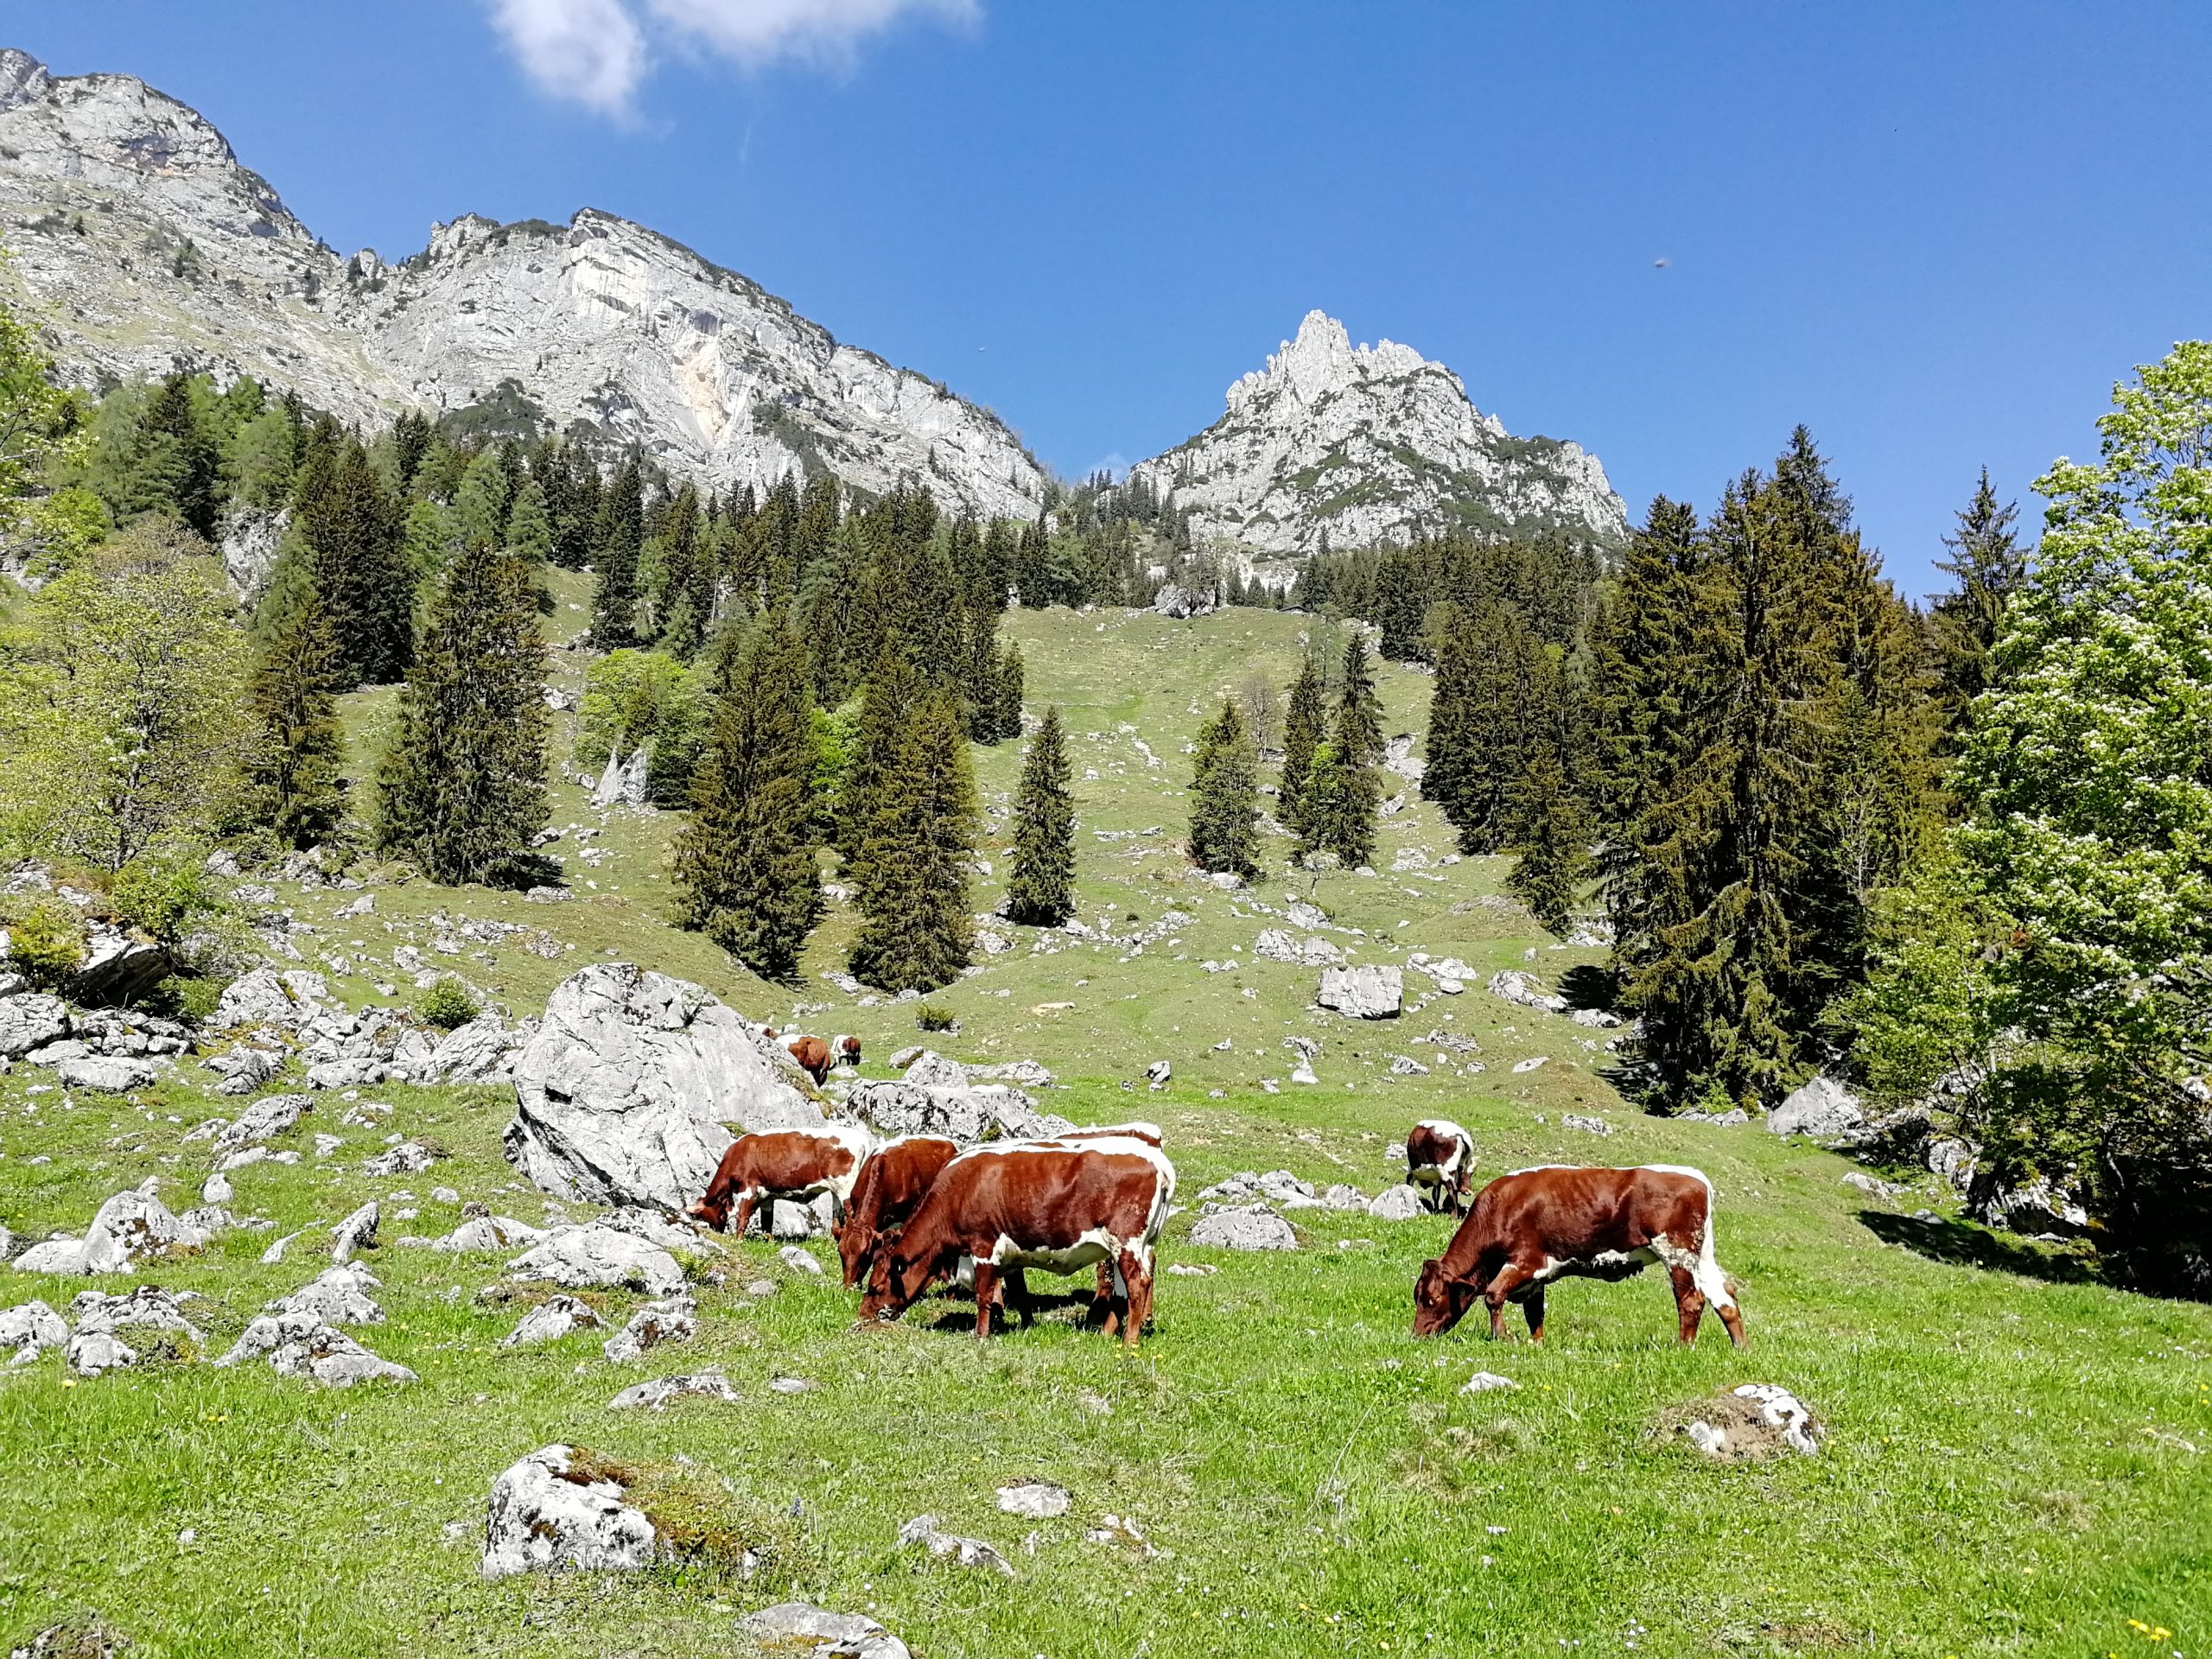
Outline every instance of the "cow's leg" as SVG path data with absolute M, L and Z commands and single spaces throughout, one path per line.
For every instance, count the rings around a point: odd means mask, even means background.
M 730 1230 L 732 1236 L 741 1239 L 744 1236 L 761 1193 L 759 1189 L 747 1188 L 740 1195 Z
M 974 1286 L 976 1310 L 975 1334 L 979 1340 L 989 1335 L 990 1315 L 997 1287 L 999 1269 L 994 1265 L 978 1257 L 974 1265 Z
M 1531 1341 L 1539 1344 L 1543 1340 L 1546 1313 L 1546 1297 L 1544 1286 L 1537 1285 L 1522 1298 L 1522 1307 Z
M 1149 1323 L 1154 1294 L 1153 1269 L 1149 1260 L 1141 1259 L 1135 1251 L 1122 1251 L 1118 1271 L 1127 1290 L 1127 1312 L 1122 1336 L 1125 1345 L 1134 1351 L 1146 1325 Z
M 1007 1312 L 1017 1315 L 1022 1329 L 1028 1329 L 1034 1323 L 1033 1308 L 1027 1284 L 1025 1271 L 1017 1266 L 1001 1269 L 1001 1281 L 1003 1289 L 1003 1305 Z
M 1728 1301 L 1713 1301 L 1713 1309 L 1724 1325 L 1732 1345 L 1739 1349 L 1748 1345 L 1743 1319 L 1738 1305 L 1732 1300 Z
M 1678 1310 L 1679 1320 L 1678 1342 L 1685 1346 L 1694 1343 L 1706 1304 L 1706 1297 L 1698 1286 L 1694 1271 L 1682 1267 L 1669 1267 L 1669 1274 Z
M 1503 1323 L 1504 1307 L 1514 1291 L 1535 1277 L 1535 1269 L 1525 1262 L 1508 1261 L 1483 1294 L 1491 1318 L 1491 1338 L 1495 1340 L 1504 1340 L 1506 1337 Z

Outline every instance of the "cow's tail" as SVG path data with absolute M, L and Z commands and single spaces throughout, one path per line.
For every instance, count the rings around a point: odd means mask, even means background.
M 1708 1179 L 1706 1183 L 1707 1205 L 1694 1277 L 1698 1287 L 1711 1306 L 1732 1309 L 1736 1306 L 1737 1283 L 1718 1266 L 1715 1249 L 1716 1207 L 1713 1187 Z

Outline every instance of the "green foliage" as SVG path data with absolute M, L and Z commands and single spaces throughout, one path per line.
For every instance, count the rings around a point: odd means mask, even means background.
M 691 812 L 673 854 L 679 925 L 702 931 L 765 978 L 788 980 L 823 906 L 812 824 L 811 789 L 817 763 L 802 645 L 781 612 L 765 620 L 738 657 L 714 709 L 693 791 Z
M 1866 977 L 1831 1007 L 1828 1021 L 1848 1048 L 1853 1070 L 1872 1096 L 1885 1105 L 1904 1106 L 1926 1099 L 1948 1081 L 1970 1077 L 1988 1068 L 1995 1039 L 1989 969 L 2000 943 L 1984 904 L 1972 887 L 1961 861 L 1946 849 L 1876 899 L 1869 922 Z
M 470 547 L 461 553 L 430 604 L 416 660 L 399 702 L 397 732 L 378 773 L 378 844 L 382 850 L 410 857 L 435 881 L 516 884 L 535 874 L 529 842 L 546 822 L 544 657 L 530 571 L 505 550 Z
M 1518 786 L 1541 753 L 1558 757 L 1563 707 L 1559 671 L 1516 606 L 1494 603 L 1471 623 L 1452 606 L 1436 620 L 1439 657 L 1421 789 L 1454 827 L 1462 854 L 1490 854 L 1521 841 L 1529 826 L 1519 810 Z
M 298 506 L 309 572 L 331 622 L 340 686 L 390 683 L 404 677 L 412 659 L 415 579 L 402 512 L 365 449 L 352 439 L 339 437 L 310 457 L 301 475 Z
M 201 975 L 175 975 L 165 978 L 155 987 L 154 1001 L 172 1016 L 195 1025 L 206 1025 L 214 1018 L 229 981 L 218 976 Z
M 578 766 L 601 768 L 613 753 L 626 754 L 643 746 L 653 746 L 656 771 L 663 753 L 682 751 L 696 760 L 699 741 L 690 734 L 702 721 L 708 674 L 688 669 L 664 652 L 628 648 L 613 651 L 589 664 L 577 717 L 572 755 Z M 688 798 L 689 766 L 683 774 L 683 791 L 678 798 Z
M 1074 810 L 1070 791 L 1071 774 L 1058 708 L 1049 706 L 1025 756 L 1014 805 L 1014 843 L 1007 887 L 1007 915 L 1018 925 L 1050 927 L 1062 925 L 1074 912 Z
M 1309 650 L 1301 659 L 1300 671 L 1288 695 L 1285 719 L 1282 761 L 1278 787 L 1281 822 L 1296 834 L 1305 835 L 1304 810 L 1308 779 L 1316 749 L 1325 735 L 1326 712 L 1321 666 L 1315 653 Z
M 942 1033 L 957 1031 L 960 1021 L 951 1010 L 927 1001 L 915 1004 L 915 1024 L 918 1029 L 929 1033 Z
M 1326 851 L 1347 869 L 1369 865 L 1373 855 L 1382 785 L 1377 766 L 1383 751 L 1379 708 L 1364 638 L 1355 632 L 1345 647 L 1334 722 L 1328 740 L 1313 751 L 1295 820 L 1302 851 Z M 1294 712 L 1298 700 L 1295 690 L 1292 700 Z
M 880 988 L 930 990 L 951 982 L 968 963 L 972 945 L 967 866 L 974 850 L 977 814 L 970 765 L 957 697 L 948 687 L 931 687 L 910 700 L 898 696 L 900 671 L 892 658 L 869 689 L 871 709 L 863 717 L 862 746 L 872 773 L 860 797 L 866 823 L 849 869 L 862 922 L 849 957 L 850 971 Z
M 83 920 L 73 907 L 56 898 L 41 899 L 10 920 L 8 961 L 35 988 L 51 991 L 61 989 L 84 963 L 87 948 Z
M 175 946 L 230 910 L 226 893 L 205 869 L 205 849 L 187 842 L 139 855 L 114 874 L 109 887 L 110 901 L 119 917 L 166 945 Z
M 1590 869 L 1586 817 L 1567 779 L 1556 747 L 1540 748 L 1515 785 L 1513 807 L 1519 836 L 1518 856 L 1506 885 L 1541 925 L 1555 937 L 1564 938 L 1571 928 L 1571 913 Z
M 634 454 L 627 457 L 602 498 L 595 534 L 593 564 L 600 580 L 594 601 L 590 642 L 600 650 L 611 650 L 637 644 L 639 561 L 644 538 L 643 476 L 639 459 Z
M 1188 844 L 1190 855 L 1198 868 L 1211 872 L 1232 873 L 1249 881 L 1258 876 L 1256 752 L 1233 701 L 1224 698 L 1215 718 L 1200 729 L 1194 764 Z
M 302 571 L 297 582 L 273 591 L 264 608 L 264 638 L 245 699 L 253 739 L 244 765 L 244 814 L 288 847 L 304 849 L 334 836 L 345 813 L 344 747 L 335 695 L 339 677 L 335 635 L 319 596 Z
M 197 540 L 149 518 L 88 556 L 79 569 L 40 589 L 0 643 L 0 806 L 11 844 L 23 854 L 78 858 L 114 871 L 172 836 L 188 836 L 209 822 L 236 790 L 242 742 L 236 714 L 243 671 L 220 569 Z
M 1974 816 L 1958 836 L 1968 876 L 2012 933 L 1991 970 L 1996 1022 L 2035 1046 L 1992 1079 L 1986 1124 L 1992 1168 L 2009 1176 L 2077 1176 L 2144 1277 L 2212 1284 L 2212 1142 L 2190 1084 L 2212 1061 L 2212 545 L 2203 506 L 2212 486 L 2212 344 L 2187 341 L 2115 391 L 2095 463 L 2057 462 L 2036 486 L 2050 501 L 2035 575 L 2013 598 L 1990 662 L 1995 684 L 1977 701 L 1960 785 Z
M 85 410 L 79 397 L 54 385 L 52 361 L 39 347 L 35 333 L 6 304 L 0 304 L 0 535 L 13 538 L 36 508 L 33 493 L 52 467 L 73 459 L 82 448 Z
M 416 995 L 412 1006 L 416 1016 L 427 1025 L 449 1033 L 479 1018 L 482 1009 L 472 997 L 464 983 L 454 976 L 442 976 Z

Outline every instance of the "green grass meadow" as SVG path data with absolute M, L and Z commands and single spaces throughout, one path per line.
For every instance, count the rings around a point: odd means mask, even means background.
M 2203 1655 L 2212 1651 L 2212 1308 L 2115 1292 L 2071 1256 L 1970 1226 L 1928 1175 L 1891 1200 L 1845 1185 L 1846 1160 L 1763 1131 L 1643 1118 L 1605 1082 L 1602 1032 L 1408 973 L 1406 1014 L 1363 1026 L 1311 1008 L 1316 970 L 1255 959 L 1253 906 L 1312 897 L 1355 960 L 1396 962 L 1415 949 L 1553 977 L 1597 954 L 1561 949 L 1495 903 L 1501 860 L 1389 873 L 1401 849 L 1448 854 L 1449 834 L 1417 801 L 1387 819 L 1376 875 L 1275 876 L 1250 896 L 1213 892 L 1179 857 L 1190 738 L 1217 696 L 1257 664 L 1287 679 L 1306 619 L 1243 610 L 1198 621 L 1066 611 L 1017 614 L 1032 709 L 1062 705 L 1077 772 L 1084 919 L 1145 946 L 1032 937 L 932 999 L 962 1022 L 933 1045 L 971 1061 L 1035 1056 L 1062 1079 L 1042 1103 L 1077 1121 L 1156 1118 L 1181 1180 L 1161 1259 L 1217 1271 L 1160 1276 L 1154 1327 L 1135 1356 L 1080 1325 L 1074 1301 L 978 1344 L 959 1300 L 928 1300 L 895 1325 L 854 1329 L 855 1294 L 791 1270 L 758 1240 L 697 1258 L 700 1335 L 626 1365 L 607 1362 L 593 1332 L 531 1351 L 499 1347 L 526 1303 L 489 1299 L 505 1261 L 397 1247 L 459 1222 L 434 1186 L 537 1224 L 548 1206 L 499 1157 L 506 1090 L 376 1088 L 390 1120 L 353 1128 L 329 1096 L 285 1140 L 303 1159 L 237 1171 L 232 1209 L 292 1232 L 383 1198 L 382 1324 L 353 1333 L 422 1381 L 345 1390 L 181 1359 L 76 1380 L 56 1353 L 0 1374 L 0 1653 L 51 1624 L 99 1620 L 156 1656 L 747 1656 L 741 1617 L 790 1596 L 874 1615 L 927 1659 L 1188 1659 L 1213 1655 Z M 1715 1322 L 1680 1350 L 1664 1275 L 1554 1288 L 1547 1344 L 1411 1338 L 1410 1284 L 1452 1223 L 1303 1211 L 1298 1253 L 1243 1256 L 1188 1245 L 1199 1188 L 1239 1168 L 1383 1187 L 1409 1123 L 1435 1114 L 1472 1130 L 1481 1177 L 1535 1161 L 1694 1163 L 1717 1185 L 1719 1261 L 1741 1284 L 1751 1348 L 1732 1351 Z M 819 977 L 841 963 L 850 918 L 834 908 L 796 986 L 768 986 L 665 922 L 668 817 L 620 810 L 569 903 L 415 885 L 378 888 L 372 915 L 337 919 L 350 893 L 283 892 L 348 998 L 369 1001 L 403 944 L 429 950 L 435 912 L 526 923 L 574 947 L 551 958 L 501 944 L 449 962 L 520 1015 L 584 961 L 616 956 L 702 982 L 752 1015 L 862 1034 L 874 1075 L 915 1033 L 911 1005 L 862 1005 Z M 750 1580 L 710 1560 L 645 1572 L 479 1579 L 486 1491 L 508 1464 L 556 1440 L 655 1469 L 766 1558 Z M 234 1104 L 201 1091 L 197 1067 L 132 1097 L 64 1096 L 22 1065 L 0 1080 L 0 1222 L 26 1237 L 79 1229 L 107 1195 L 156 1175 L 173 1209 L 195 1203 L 207 1151 L 185 1132 Z M 258 1309 L 324 1266 L 311 1234 L 264 1267 L 268 1233 L 232 1232 L 203 1255 L 99 1282 L 0 1273 L 0 1306 L 149 1282 L 187 1291 L 218 1352 Z M 1831 1428 L 1819 1457 L 1719 1465 L 1657 1427 L 1672 1408 L 1755 1380 L 1790 1387 Z M 923 1511 L 1006 1554 L 1011 1580 L 897 1548 L 900 1523 Z M 715 1366 L 743 1400 L 614 1413 L 607 1402 L 631 1382 Z M 1067 1487 L 1071 1512 L 1041 1522 L 999 1513 L 995 1488 L 1031 1476 Z M 396 1130 L 449 1154 L 425 1173 L 375 1180 L 360 1166 Z M 1389 730 L 1418 731 L 1427 695 L 1420 674 L 1382 671 Z M 981 794 L 1002 810 L 1020 761 L 1014 744 L 977 753 Z M 1291 1071 L 1290 1036 L 1316 1038 L 1318 1087 L 1261 1087 Z M 1433 1028 L 1478 1044 L 1481 1076 L 1437 1065 Z M 1134 1522 L 1158 1553 L 1085 1539 L 1109 1514 Z M 974 908 L 995 902 L 1010 824 L 999 824 Z M 353 713 L 363 759 L 390 698 L 368 693 Z M 595 822 L 579 788 L 561 785 L 553 822 Z M 1478 1369 L 1510 1376 L 1514 1391 L 1459 1393 Z M 594 1292 L 616 1328 L 639 1296 Z M 1561 1124 L 1567 1111 L 1606 1118 L 1610 1138 Z M 312 1131 L 346 1137 L 329 1160 L 312 1156 Z M 1152 1092 L 1142 1071 L 1165 1058 L 1174 1080 Z M 1433 1069 L 1394 1078 L 1397 1054 Z

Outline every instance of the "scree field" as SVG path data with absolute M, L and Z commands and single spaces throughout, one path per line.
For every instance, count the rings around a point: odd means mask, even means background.
M 1843 1183 L 1854 1164 L 1762 1129 L 1650 1120 L 1604 1081 L 1605 1033 L 1490 995 L 1491 973 L 1522 967 L 1548 981 L 1599 954 L 1558 947 L 1500 897 L 1503 861 L 1453 861 L 1446 827 L 1414 798 L 1385 820 L 1376 874 L 1284 875 L 1285 841 L 1255 892 L 1217 892 L 1181 859 L 1190 739 L 1217 697 L 1256 666 L 1287 682 L 1308 618 L 1239 610 L 1185 624 L 1143 613 L 1017 613 L 1033 715 L 1057 702 L 1069 721 L 1086 938 L 1006 928 L 1011 947 L 930 1001 L 958 1017 L 957 1035 L 921 1036 L 913 1007 L 836 989 L 851 918 L 834 906 L 796 986 L 767 986 L 666 922 L 668 815 L 594 811 L 572 782 L 554 791 L 573 899 L 381 885 L 372 915 L 337 918 L 353 893 L 282 888 L 308 959 L 359 1006 L 411 945 L 524 1015 L 587 961 L 622 958 L 702 983 L 753 1017 L 863 1036 L 872 1075 L 917 1040 L 975 1062 L 1035 1057 L 1060 1079 L 1039 1103 L 1077 1122 L 1157 1119 L 1180 1179 L 1161 1260 L 1215 1272 L 1160 1276 L 1155 1327 L 1131 1357 L 1057 1302 L 1034 1328 L 973 1342 L 963 1302 L 926 1300 L 898 1325 L 855 1330 L 855 1296 L 789 1268 L 759 1239 L 696 1256 L 700 1334 L 629 1365 L 607 1362 L 595 1332 L 532 1350 L 501 1347 L 528 1298 L 499 1299 L 504 1260 L 398 1246 L 459 1222 L 434 1186 L 535 1224 L 550 1206 L 501 1160 L 508 1090 L 381 1087 L 391 1117 L 360 1129 L 328 1096 L 285 1141 L 307 1155 L 238 1171 L 232 1210 L 291 1233 L 381 1198 L 385 1244 L 367 1255 L 389 1321 L 354 1333 L 420 1382 L 326 1391 L 254 1364 L 219 1370 L 188 1354 L 79 1380 L 54 1352 L 0 1376 L 0 1648 L 56 1623 L 102 1621 L 149 1655 L 747 1655 L 743 1615 L 792 1596 L 872 1615 L 929 1659 L 1551 1654 L 2203 1655 L 2212 1644 L 2212 1309 L 2114 1292 L 2068 1255 L 1973 1227 L 1925 1173 L 1884 1198 Z M 1452 1223 L 1300 1210 L 1297 1252 L 1239 1255 L 1189 1245 L 1200 1188 L 1240 1169 L 1384 1188 L 1409 1124 L 1440 1114 L 1474 1132 L 1480 1178 L 1537 1161 L 1693 1163 L 1716 1184 L 1719 1260 L 1741 1283 L 1751 1346 L 1734 1352 L 1714 1324 L 1681 1351 L 1663 1277 L 1555 1287 L 1546 1345 L 1410 1336 L 1410 1285 Z M 67 1097 L 38 1067 L 0 1077 L 0 1223 L 30 1238 L 82 1226 L 105 1197 L 155 1176 L 175 1209 L 195 1202 L 208 1151 L 186 1132 L 226 1109 L 193 1064 L 137 1096 Z M 488 1486 L 517 1458 L 557 1440 L 632 1466 L 701 1543 L 689 1565 L 483 1582 L 476 1571 Z M 1457 956 L 1477 971 L 1457 995 L 1409 969 L 1404 1014 L 1370 1025 L 1313 1008 L 1318 970 L 1258 958 L 1253 943 L 1294 898 L 1320 906 L 1354 962 Z M 205 1253 L 99 1283 L 190 1290 L 213 1351 L 325 1265 L 309 1233 L 279 1266 L 258 1262 L 270 1232 L 229 1231 Z M 1670 1411 L 1749 1381 L 1784 1384 L 1830 1427 L 1819 1455 L 1718 1465 L 1662 1427 Z M 974 908 L 997 901 L 1020 745 L 976 752 L 989 828 Z M 741 1400 L 611 1412 L 613 1394 L 647 1377 L 718 1367 Z M 920 1513 L 1005 1553 L 1010 1580 L 897 1548 L 899 1526 Z M 1033 1476 L 1067 1488 L 1070 1512 L 1039 1522 L 1000 1513 L 996 1488 Z M 448 1154 L 424 1173 L 376 1179 L 361 1167 L 396 1130 Z M 1381 677 L 1390 732 L 1420 730 L 1426 683 L 1389 667 Z M 441 958 L 431 942 L 474 918 L 537 931 Z M 87 1281 L 10 1273 L 0 1303 L 67 1303 Z M 391 699 L 372 692 L 351 705 L 358 765 L 372 757 Z M 1316 1039 L 1315 1084 L 1292 1084 L 1293 1036 Z M 1510 1377 L 1514 1389 L 1462 1394 L 1478 1369 Z M 590 1292 L 618 1325 L 639 1296 Z M 1150 1541 L 1093 1539 L 1114 1516 Z M 556 683 L 575 686 L 583 658 L 558 652 Z

